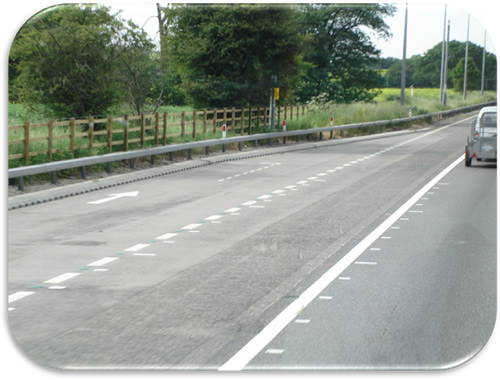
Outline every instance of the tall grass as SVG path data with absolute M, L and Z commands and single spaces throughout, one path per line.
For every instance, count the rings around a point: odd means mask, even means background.
M 333 103 L 308 103 L 308 113 L 302 119 L 287 122 L 287 129 L 293 130 L 329 126 L 330 118 L 334 117 L 334 125 L 339 125 L 372 121 L 387 120 L 408 117 L 410 109 L 413 116 L 442 111 L 496 100 L 496 92 L 485 92 L 483 97 L 478 90 L 468 94 L 464 102 L 462 94 L 449 90 L 447 98 L 447 106 L 440 104 L 439 100 L 440 94 L 439 89 L 414 89 L 412 98 L 410 89 L 405 91 L 405 105 L 401 107 L 399 99 L 400 89 L 382 89 L 379 94 L 375 97 L 374 102 L 368 103 L 337 104 Z

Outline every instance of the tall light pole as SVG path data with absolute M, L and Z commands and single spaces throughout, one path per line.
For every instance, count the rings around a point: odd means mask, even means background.
M 467 79 L 468 59 L 469 37 L 470 23 L 470 14 L 469 12 L 468 19 L 467 36 L 465 54 L 464 74 L 463 93 L 463 99 L 466 100 L 467 88 Z
M 448 31 L 446 44 L 445 53 L 444 76 L 443 74 L 443 105 L 446 105 L 447 101 L 447 93 L 446 95 L 447 87 L 447 79 L 448 63 L 449 49 L 450 29 L 450 20 L 448 20 Z
M 482 65 L 482 69 L 481 88 L 481 96 L 483 96 L 484 92 L 485 76 L 485 72 L 486 54 L 486 41 L 487 33 L 485 29 L 484 40 L 483 52 Z
M 404 39 L 403 52 L 402 70 L 401 75 L 401 87 L 400 104 L 403 105 L 405 104 L 405 97 L 406 75 L 406 57 L 407 37 L 407 33 L 408 11 L 408 4 L 406 4 L 405 15 Z
M 446 30 L 447 10 L 447 6 L 445 3 L 444 22 L 443 31 L 442 52 L 441 63 L 440 84 L 440 103 L 444 105 L 444 74 L 445 54 L 445 50 Z

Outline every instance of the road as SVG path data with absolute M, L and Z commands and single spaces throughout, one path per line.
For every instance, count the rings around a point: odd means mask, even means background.
M 8 269 L 9 321 L 13 337 L 26 355 L 46 367 L 70 369 L 208 369 L 217 370 L 369 368 L 451 368 L 471 358 L 488 342 L 496 317 L 496 163 L 474 163 L 472 168 L 464 168 L 462 157 L 471 115 L 467 119 L 412 133 L 394 134 L 342 144 L 325 142 L 318 148 L 229 161 L 8 211 Z

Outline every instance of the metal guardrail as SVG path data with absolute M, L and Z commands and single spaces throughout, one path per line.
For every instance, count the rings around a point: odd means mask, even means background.
M 92 156 L 75 159 L 65 160 L 35 165 L 13 168 L 8 170 L 8 179 L 19 178 L 18 186 L 20 190 L 23 190 L 24 184 L 24 177 L 37 174 L 48 173 L 52 173 L 52 182 L 55 183 L 56 179 L 56 172 L 60 170 L 76 168 L 80 168 L 82 177 L 86 178 L 86 167 L 98 164 L 107 164 L 107 171 L 111 172 L 111 163 L 117 161 L 130 160 L 130 164 L 133 168 L 133 161 L 137 158 L 150 156 L 153 164 L 155 155 L 177 152 L 178 151 L 188 151 L 188 159 L 191 159 L 191 151 L 194 149 L 205 148 L 208 156 L 208 147 L 222 145 L 222 151 L 225 152 L 225 145 L 238 143 L 241 151 L 241 143 L 249 141 L 269 140 L 271 145 L 272 139 L 279 138 L 285 138 L 304 135 L 320 134 L 320 141 L 322 138 L 322 134 L 326 132 L 340 131 L 357 128 L 395 125 L 414 122 L 425 119 L 432 119 L 437 118 L 450 117 L 460 113 L 464 113 L 476 110 L 488 105 L 495 105 L 497 101 L 487 103 L 479 104 L 446 111 L 439 112 L 405 118 L 342 125 L 282 132 L 274 132 L 257 134 L 248 136 L 240 136 L 225 138 L 192 142 L 156 147 L 133 151 L 112 153 L 96 156 Z

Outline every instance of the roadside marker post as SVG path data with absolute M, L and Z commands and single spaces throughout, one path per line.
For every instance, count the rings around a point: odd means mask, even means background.
M 223 125 L 222 128 L 222 137 L 223 139 L 226 138 L 226 125 Z M 226 151 L 225 146 L 225 144 L 222 144 L 222 152 L 225 152 Z

